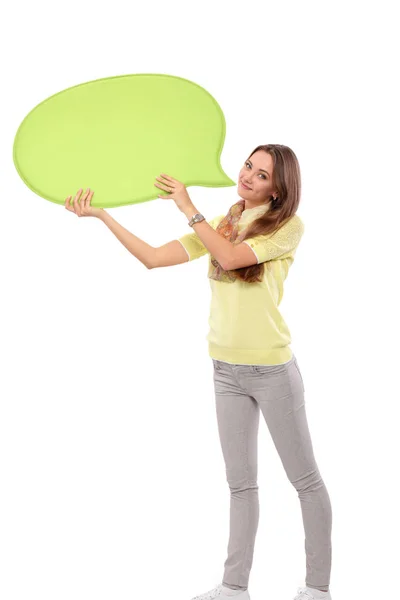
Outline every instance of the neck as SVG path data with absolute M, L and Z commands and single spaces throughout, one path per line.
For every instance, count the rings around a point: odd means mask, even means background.
M 244 210 L 253 209 L 251 208 L 256 208 L 267 205 L 269 201 L 264 201 L 256 204 L 249 202 L 246 198 L 245 201 Z

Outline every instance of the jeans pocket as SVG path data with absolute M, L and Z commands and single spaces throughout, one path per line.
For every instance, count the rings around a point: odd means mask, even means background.
M 272 365 L 252 365 L 251 369 L 253 372 L 265 375 L 280 375 L 286 373 L 287 369 L 287 363 Z
M 297 361 L 296 357 L 294 360 L 294 364 L 300 377 L 303 389 L 304 392 L 305 390 L 304 383 L 301 372 L 299 366 L 297 362 Z

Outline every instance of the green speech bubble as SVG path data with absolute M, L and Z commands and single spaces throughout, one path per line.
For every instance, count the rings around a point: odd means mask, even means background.
M 154 186 L 157 177 L 163 172 L 188 186 L 227 187 L 237 184 L 225 174 L 220 164 L 220 158 L 225 138 L 225 118 L 216 100 L 201 86 L 180 77 L 158 74 L 135 74 L 96 80 L 75 86 L 53 95 L 35 107 L 23 120 L 15 136 L 13 151 L 14 164 L 24 183 L 39 196 L 58 204 L 64 204 L 66 197 L 89 187 L 94 191 L 92 206 L 106 208 L 146 202 L 165 192 Z

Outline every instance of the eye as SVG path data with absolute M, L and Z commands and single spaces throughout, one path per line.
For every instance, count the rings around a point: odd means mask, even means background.
M 266 176 L 265 175 L 261 173 L 262 174 L 260 174 L 262 178 L 266 179 Z M 246 166 L 250 164 L 249 162 L 246 162 L 245 165 Z

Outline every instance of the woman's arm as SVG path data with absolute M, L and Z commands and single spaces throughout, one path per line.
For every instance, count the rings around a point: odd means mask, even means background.
M 110 214 L 103 210 L 102 213 L 99 217 L 117 238 L 126 248 L 133 255 L 149 269 L 154 268 L 156 249 L 139 238 L 126 229 L 113 218 Z
M 189 261 L 188 256 L 186 251 L 180 242 L 175 240 L 156 248 L 148 244 L 127 230 L 114 219 L 106 211 L 102 211 L 100 218 L 114 234 L 117 238 L 129 251 L 133 255 L 149 269 L 180 264 Z

